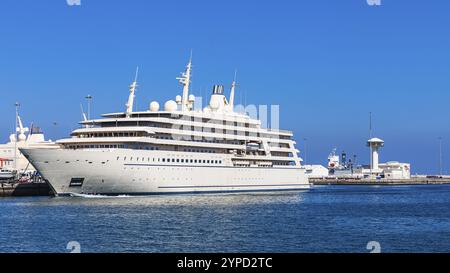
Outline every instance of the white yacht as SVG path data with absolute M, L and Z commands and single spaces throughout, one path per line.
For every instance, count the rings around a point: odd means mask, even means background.
M 44 134 L 39 127 L 31 126 L 31 129 L 24 127 L 21 119 L 16 109 L 16 132 L 10 135 L 8 143 L 0 144 L 0 163 L 1 177 L 12 176 L 14 177 L 17 174 L 34 173 L 35 169 L 28 161 L 20 151 L 19 148 L 36 147 L 40 147 L 52 143 L 45 140 Z
M 310 185 L 296 148 L 292 132 L 262 128 L 260 120 L 234 110 L 234 97 L 236 82 L 233 80 L 229 100 L 223 95 L 223 86 L 218 85 L 214 86 L 209 105 L 203 108 L 194 107 L 196 98 L 189 92 L 191 73 L 191 60 L 184 71 L 178 79 L 183 87 L 182 95 L 166 102 L 161 110 L 158 102 L 151 102 L 147 111 L 133 111 L 134 98 L 137 86 L 136 77 L 130 86 L 128 101 L 124 112 L 103 114 L 101 119 L 86 119 L 80 122 L 81 128 L 74 130 L 70 138 L 58 140 L 55 144 L 40 148 L 26 148 L 20 149 L 39 172 L 48 180 L 56 195 L 98 194 L 111 195 L 127 194 L 132 195 L 171 193 L 222 192 L 293 190 L 309 189 Z

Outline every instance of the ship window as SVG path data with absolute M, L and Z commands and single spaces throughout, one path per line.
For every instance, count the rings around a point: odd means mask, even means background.
M 162 162 L 165 162 L 165 158 L 164 159 L 163 157 Z
M 177 159 L 176 162 L 179 163 L 180 161 L 180 159 Z
M 181 163 L 184 163 L 184 159 L 181 159 Z
M 175 162 L 175 159 L 172 158 L 172 162 Z

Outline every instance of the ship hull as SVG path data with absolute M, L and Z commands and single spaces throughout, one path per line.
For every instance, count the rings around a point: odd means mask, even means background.
M 158 151 L 118 149 L 114 150 L 79 150 L 57 149 L 21 149 L 24 154 L 41 174 L 50 184 L 56 195 L 90 194 L 115 195 L 140 195 L 174 193 L 198 193 L 221 192 L 264 191 L 302 190 L 310 187 L 308 180 L 302 168 L 294 167 L 238 167 L 222 165 L 208 165 L 173 162 L 168 163 L 154 162 L 153 158 L 197 157 L 201 155 Z M 217 155 L 211 156 L 216 160 L 221 157 Z M 223 157 L 223 162 L 228 161 Z

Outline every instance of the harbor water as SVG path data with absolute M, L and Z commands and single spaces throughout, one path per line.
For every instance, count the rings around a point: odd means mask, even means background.
M 418 185 L 414 186 L 316 186 L 310 191 L 246 194 L 170 195 L 135 197 L 124 196 L 114 197 L 13 197 L 0 199 L 0 252 L 67 252 L 75 245 L 83 252 L 368 252 L 368 242 L 376 242 L 382 252 L 450 252 L 450 185 Z

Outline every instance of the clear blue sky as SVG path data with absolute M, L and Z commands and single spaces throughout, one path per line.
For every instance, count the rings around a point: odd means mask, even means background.
M 212 84 L 221 83 L 229 86 L 235 67 L 239 72 L 238 103 L 242 93 L 248 103 L 263 104 L 279 104 L 281 111 L 281 127 L 295 131 L 299 150 L 304 148 L 303 137 L 307 138 L 307 161 L 325 164 L 327 155 L 333 147 L 358 155 L 360 162 L 369 162 L 369 155 L 365 143 L 368 136 L 368 112 L 373 111 L 374 134 L 387 142 L 381 153 L 381 161 L 394 160 L 412 162 L 413 172 L 437 173 L 438 169 L 438 136 L 443 137 L 445 171 L 450 173 L 450 108 L 450 0 L 381 0 L 382 6 L 368 6 L 365 0 L 256 1 L 252 0 L 202 1 L 153 1 L 143 0 L 117 1 L 81 0 L 81 6 L 68 6 L 65 0 L 3 0 L 0 9 L 0 139 L 6 141 L 14 123 L 14 101 L 21 101 L 24 122 L 39 124 L 51 139 L 67 136 L 80 118 L 79 104 L 88 93 L 94 96 L 93 111 L 95 115 L 105 112 L 123 110 L 128 92 L 127 87 L 133 77 L 135 66 L 140 65 L 140 88 L 137 95 L 137 104 L 143 110 L 153 98 L 162 102 L 179 94 L 181 89 L 175 78 L 184 67 L 192 48 L 194 53 L 193 92 L 207 94 Z

